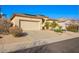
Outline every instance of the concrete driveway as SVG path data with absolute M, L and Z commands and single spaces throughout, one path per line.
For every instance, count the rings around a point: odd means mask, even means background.
M 2 35 L 3 38 L 0 39 L 0 52 L 10 52 L 19 50 L 24 49 L 30 48 L 34 47 L 48 44 L 57 42 L 65 40 L 68 40 L 74 38 L 79 37 L 79 33 L 66 32 L 62 33 L 58 33 L 51 31 L 24 31 L 24 33 L 28 34 L 22 37 L 17 38 L 12 36 L 13 35 Z

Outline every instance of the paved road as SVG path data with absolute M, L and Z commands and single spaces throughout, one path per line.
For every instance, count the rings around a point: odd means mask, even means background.
M 78 53 L 79 51 L 79 37 L 71 39 L 58 42 L 50 44 L 45 45 L 32 48 L 21 50 L 13 52 L 16 53 Z

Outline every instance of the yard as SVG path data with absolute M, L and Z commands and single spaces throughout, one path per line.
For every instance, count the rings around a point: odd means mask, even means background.
M 2 38 L 0 38 L 0 52 L 8 52 L 17 51 L 23 49 L 31 48 L 34 47 L 48 44 L 61 41 L 66 40 L 68 40 L 74 38 L 79 37 L 79 33 L 70 32 L 66 31 L 68 32 L 59 33 L 52 31 L 47 30 L 43 31 L 44 30 L 40 31 L 24 31 L 24 36 L 20 37 L 15 37 L 11 35 L 0 35 Z

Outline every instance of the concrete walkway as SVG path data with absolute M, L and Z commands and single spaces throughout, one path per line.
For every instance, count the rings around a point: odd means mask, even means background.
M 0 39 L 0 52 L 10 52 L 19 50 L 24 49 L 30 48 L 38 46 L 47 44 L 61 41 L 66 40 L 68 40 L 74 38 L 79 37 L 79 33 L 66 32 L 64 33 L 58 33 L 51 31 L 26 31 L 24 32 L 28 34 L 27 35 L 22 37 L 16 38 L 11 35 L 3 35 L 5 36 L 2 35 L 3 38 Z

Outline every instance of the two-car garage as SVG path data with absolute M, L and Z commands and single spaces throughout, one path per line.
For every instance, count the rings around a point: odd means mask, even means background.
M 24 20 L 20 20 L 20 25 L 19 26 L 24 30 L 40 30 L 41 29 L 40 26 L 40 24 L 41 26 L 40 21 L 30 21 Z

